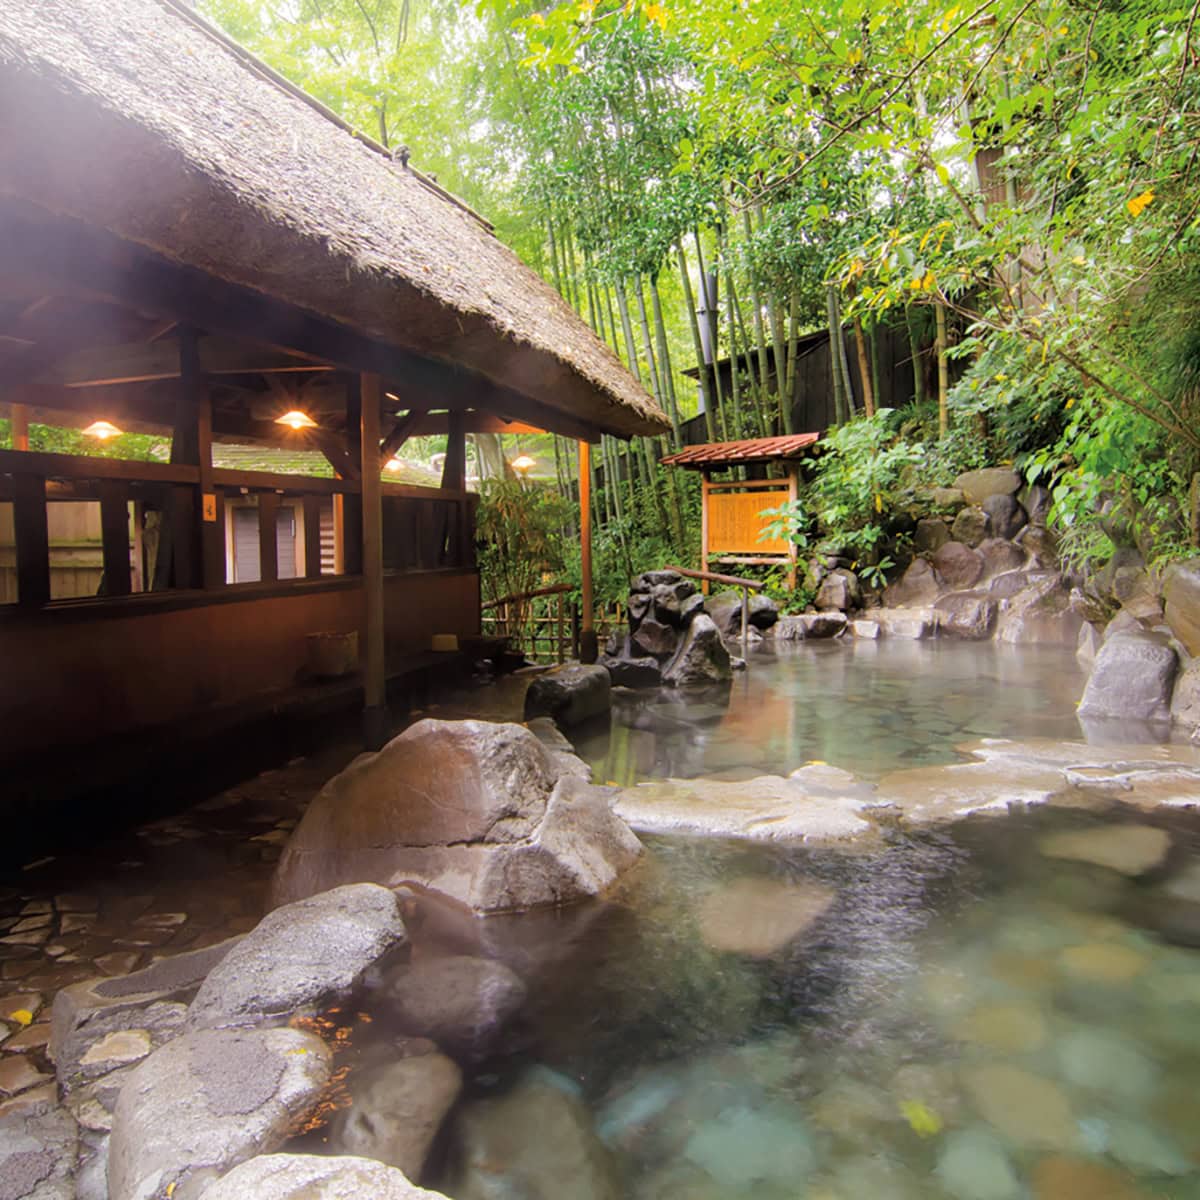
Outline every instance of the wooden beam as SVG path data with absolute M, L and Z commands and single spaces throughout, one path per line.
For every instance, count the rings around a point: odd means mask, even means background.
M 478 408 L 582 440 L 597 441 L 603 429 L 495 383 L 485 376 L 381 341 L 344 325 L 171 262 L 143 248 L 70 219 L 56 218 L 50 226 L 40 211 L 18 200 L 0 200 L 0 258 L 8 275 L 29 279 L 42 290 L 138 307 L 139 311 L 187 321 L 212 332 L 239 339 L 252 329 L 261 344 L 329 366 L 378 373 L 409 396 L 435 407 Z
M 50 598 L 49 540 L 48 535 L 45 479 L 34 475 L 22 474 L 13 478 L 13 511 L 19 604 L 24 607 L 42 607 Z M 20 455 L 15 450 L 4 453 Z
M 55 359 L 46 382 L 74 388 L 83 388 L 147 382 L 180 377 L 181 369 L 179 345 L 173 340 L 85 348 Z M 201 372 L 208 375 L 327 372 L 331 367 L 298 358 L 275 349 L 210 337 L 199 338 L 198 351 Z
M 187 484 L 195 485 L 199 483 L 199 471 L 195 466 L 184 464 L 168 464 L 119 459 L 95 458 L 44 452 L 0 450 L 0 474 L 44 476 L 51 478 L 89 480 L 104 479 L 118 479 L 133 482 Z
M 465 422 L 464 414 L 452 411 L 449 416 L 447 448 L 441 483 L 443 488 L 458 490 L 465 490 L 466 473 Z
M 130 595 L 131 591 L 129 499 L 127 486 L 120 481 L 104 480 L 96 485 L 100 501 L 104 595 L 109 597 Z
M 379 464 L 381 471 L 413 433 L 415 427 L 427 413 L 424 408 L 415 407 L 397 421 L 379 446 Z
M 365 373 L 361 380 L 360 411 L 360 444 L 362 460 L 362 501 L 361 510 L 364 619 L 363 675 L 364 679 L 364 741 L 367 750 L 379 750 L 387 735 L 388 715 L 386 705 L 385 622 L 383 579 L 381 483 L 377 464 L 383 391 L 379 376 Z

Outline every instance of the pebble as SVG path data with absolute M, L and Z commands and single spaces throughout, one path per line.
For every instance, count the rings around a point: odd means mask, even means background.
M 1170 848 L 1171 840 L 1167 832 L 1156 827 L 1138 824 L 1123 824 L 1091 829 L 1050 834 L 1038 839 L 1037 845 L 1042 856 L 1083 862 L 1105 867 L 1131 877 L 1141 876 L 1163 862 Z
M 1013 1005 L 992 1005 L 976 1009 L 953 1027 L 954 1035 L 961 1040 L 1012 1053 L 1027 1053 L 1037 1049 L 1046 1040 L 1047 1030 L 1044 1018 L 1037 1010 Z
M 1153 1093 L 1157 1077 L 1157 1068 L 1130 1039 L 1101 1028 L 1083 1028 L 1056 1038 L 1055 1050 L 1063 1077 L 1073 1086 L 1109 1097 L 1120 1097 L 1139 1104 Z
M 944 1141 L 935 1170 L 945 1188 L 961 1200 L 1008 1200 L 1021 1194 L 1021 1186 L 1009 1158 L 996 1138 L 981 1129 L 952 1132 Z
M 963 1082 L 976 1108 L 985 1119 L 1018 1146 L 1047 1149 L 1075 1148 L 1079 1141 L 1079 1133 L 1066 1098 L 1054 1082 L 1009 1065 L 994 1063 L 963 1070 Z
M 1192 1171 L 1195 1167 L 1171 1140 L 1148 1125 L 1128 1119 L 1114 1119 L 1109 1126 L 1109 1150 L 1113 1157 L 1137 1174 L 1183 1175 Z
M 1143 1196 L 1126 1173 L 1098 1163 L 1064 1156 L 1054 1156 L 1040 1161 L 1032 1172 L 1032 1189 L 1035 1200 L 1143 1200 Z
M 1143 972 L 1148 964 L 1147 958 L 1137 951 L 1125 946 L 1109 943 L 1092 943 L 1065 948 L 1060 957 L 1064 970 L 1071 975 L 1088 981 L 1110 984 L 1122 984 L 1127 983 Z

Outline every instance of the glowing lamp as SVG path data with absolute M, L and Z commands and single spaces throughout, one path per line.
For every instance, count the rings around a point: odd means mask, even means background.
M 82 430 L 83 435 L 94 437 L 102 441 L 121 435 L 123 431 L 110 422 L 103 420 L 97 420 Z
M 286 426 L 295 431 L 317 427 L 317 422 L 301 410 L 291 410 L 274 419 L 276 423 Z
M 385 464 L 385 470 L 392 472 L 398 471 L 402 469 L 403 464 L 400 459 L 393 457 L 388 460 Z
M 510 462 L 511 466 L 517 473 L 523 477 L 536 465 L 536 460 L 526 454 L 522 454 Z

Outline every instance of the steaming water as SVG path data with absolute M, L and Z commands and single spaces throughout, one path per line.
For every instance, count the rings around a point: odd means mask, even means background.
M 539 1081 L 581 1099 L 611 1158 L 617 1192 L 590 1191 L 577 1176 L 541 1192 L 529 1181 L 539 1139 L 536 1118 L 513 1132 L 525 1149 L 491 1155 L 472 1183 L 456 1172 L 463 1149 L 451 1119 L 426 1182 L 469 1198 L 620 1195 L 642 1200 L 823 1200 L 1200 1198 L 1200 951 L 1164 942 L 1154 931 L 1166 911 L 1189 917 L 1200 937 L 1200 823 L 1191 814 L 1132 814 L 1114 805 L 1095 811 L 1052 809 L 963 822 L 946 831 L 889 835 L 883 847 L 839 853 L 681 838 L 648 840 L 648 853 L 611 904 L 491 922 L 475 952 L 502 959 L 526 979 L 530 999 L 481 1059 L 465 1058 L 465 1105 Z M 725 701 L 661 696 L 621 702 L 611 727 L 579 742 L 600 778 L 623 782 L 665 775 L 783 773 L 816 758 L 869 777 L 899 766 L 954 760 L 954 743 L 980 735 L 1084 738 L 1073 711 L 1083 680 L 1070 654 L 984 646 L 805 646 L 756 660 Z M 1038 849 L 1047 833 L 1150 824 L 1170 833 L 1166 863 L 1138 880 L 1099 865 L 1046 858 Z M 398 1032 L 379 997 L 353 1051 L 363 1062 L 376 1060 Z M 811 918 L 796 936 L 771 951 L 768 911 Z M 420 953 L 447 948 L 417 939 Z

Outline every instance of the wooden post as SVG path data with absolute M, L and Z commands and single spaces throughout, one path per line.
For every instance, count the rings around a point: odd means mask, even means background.
M 709 568 L 709 513 L 710 491 L 710 472 L 705 469 L 702 473 L 702 511 L 701 516 L 702 524 L 701 539 L 702 571 L 707 572 Z M 709 582 L 705 579 L 702 583 L 702 593 L 706 595 L 709 593 Z
M 18 602 L 22 607 L 41 607 L 50 600 L 49 550 L 45 478 L 23 474 L 14 474 L 12 478 L 13 514 L 16 551 Z
M 277 531 L 279 504 L 279 495 L 274 492 L 263 492 L 258 495 L 260 578 L 261 582 L 272 582 L 278 580 L 278 554 Z
M 10 407 L 10 421 L 12 448 L 15 450 L 28 451 L 29 447 L 28 428 L 28 419 L 29 411 L 27 405 L 14 403 Z
M 590 444 L 582 439 L 578 444 L 581 557 L 581 608 L 580 661 L 584 663 L 596 663 L 598 656 L 598 642 L 594 624 L 591 529 L 591 465 Z
M 194 411 L 200 501 L 199 526 L 201 585 L 206 589 L 222 588 L 226 582 L 224 496 L 216 488 L 213 477 L 212 448 L 212 414 L 211 395 L 201 369 L 196 330 L 184 327 L 179 334 L 181 386 L 186 400 Z
M 749 593 L 749 589 L 743 586 L 742 592 L 741 627 L 741 637 L 743 656 L 744 658 L 748 648 Z
M 379 459 L 382 383 L 378 374 L 362 374 L 360 416 L 362 568 L 364 600 L 364 644 L 362 649 L 364 685 L 364 742 L 368 750 L 379 750 L 386 740 L 389 718 L 386 705 L 385 624 L 383 584 L 381 479 Z
M 131 590 L 128 499 L 125 484 L 118 480 L 100 480 L 96 485 L 100 500 L 103 570 L 103 594 L 108 597 L 129 595 Z

